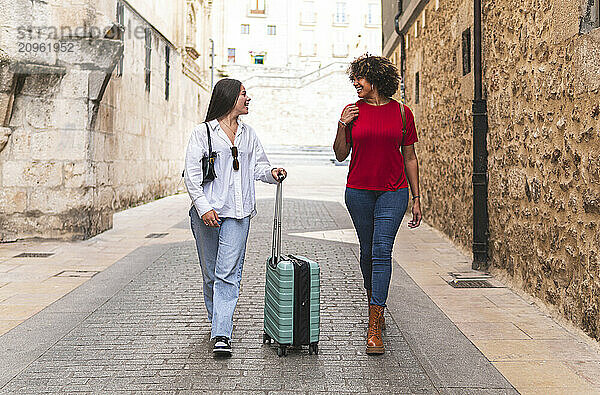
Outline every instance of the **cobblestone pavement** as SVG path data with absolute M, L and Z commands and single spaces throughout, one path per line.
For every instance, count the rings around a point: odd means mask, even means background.
M 202 282 L 195 249 L 191 241 L 173 245 L 119 291 L 77 324 L 3 387 L 1 393 L 50 393 L 63 392 L 106 393 L 127 392 L 288 394 L 293 393 L 383 393 L 406 394 L 466 393 L 516 393 L 502 388 L 478 391 L 456 388 L 453 392 L 436 386 L 408 343 L 391 315 L 387 315 L 386 354 L 381 357 L 370 357 L 364 354 L 367 317 L 366 297 L 362 288 L 357 257 L 357 246 L 343 243 L 289 236 L 284 237 L 283 251 L 305 255 L 319 262 L 322 270 L 321 333 L 318 356 L 310 355 L 307 349 L 292 350 L 286 358 L 279 358 L 274 347 L 262 344 L 262 327 L 265 260 L 270 251 L 272 214 L 272 201 L 259 201 L 259 215 L 253 219 L 247 251 L 241 294 L 235 317 L 233 356 L 229 359 L 214 359 L 211 352 L 210 329 L 202 299 Z M 349 228 L 351 224 L 341 204 L 288 199 L 284 208 L 284 234 L 303 231 Z

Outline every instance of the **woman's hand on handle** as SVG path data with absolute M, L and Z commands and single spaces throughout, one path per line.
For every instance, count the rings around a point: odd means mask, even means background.
M 272 175 L 274 179 L 280 182 L 284 180 L 287 176 L 287 173 L 285 169 L 283 168 L 276 168 L 272 170 Z M 279 178 L 282 177 L 284 178 Z
M 220 220 L 215 210 L 210 210 L 212 211 L 209 211 L 203 215 L 202 214 L 202 219 L 205 225 L 211 227 L 220 227 L 219 222 Z
M 411 228 L 416 228 L 420 225 L 422 218 L 422 214 L 420 206 L 420 202 L 419 198 L 415 198 L 413 202 L 412 211 L 412 220 L 408 223 L 408 227 Z

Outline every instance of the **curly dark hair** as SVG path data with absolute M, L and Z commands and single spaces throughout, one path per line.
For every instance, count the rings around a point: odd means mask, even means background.
M 354 60 L 350 65 L 347 72 L 351 80 L 355 77 L 363 77 L 371 84 L 375 86 L 378 92 L 382 97 L 391 98 L 397 92 L 400 80 L 400 77 L 397 69 L 388 59 L 384 57 L 365 54 Z

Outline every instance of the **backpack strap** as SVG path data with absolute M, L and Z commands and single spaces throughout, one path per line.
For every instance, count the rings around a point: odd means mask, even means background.
M 403 144 L 405 135 L 407 131 L 407 127 L 406 123 L 407 123 L 406 119 L 406 115 L 405 111 L 404 104 L 400 102 L 399 104 L 401 112 L 402 122 L 402 134 L 401 147 Z

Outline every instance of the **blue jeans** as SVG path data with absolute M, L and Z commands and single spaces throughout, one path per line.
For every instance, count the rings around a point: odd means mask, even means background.
M 359 238 L 360 248 L 360 265 L 363 277 L 365 289 L 372 290 L 371 304 L 385 306 L 388 294 L 392 268 L 392 249 L 396 235 L 408 205 L 408 188 L 402 188 L 395 191 L 376 191 L 346 188 L 345 201 Z
M 203 277 L 203 290 L 205 305 L 208 313 L 208 317 L 212 324 L 211 337 L 225 336 L 231 339 L 233 328 L 233 315 L 238 299 L 247 240 L 250 223 L 250 216 L 242 219 L 228 218 L 221 218 L 220 227 L 216 228 L 206 226 L 199 216 L 196 210 L 194 206 L 190 209 L 191 227 L 195 240 Z

